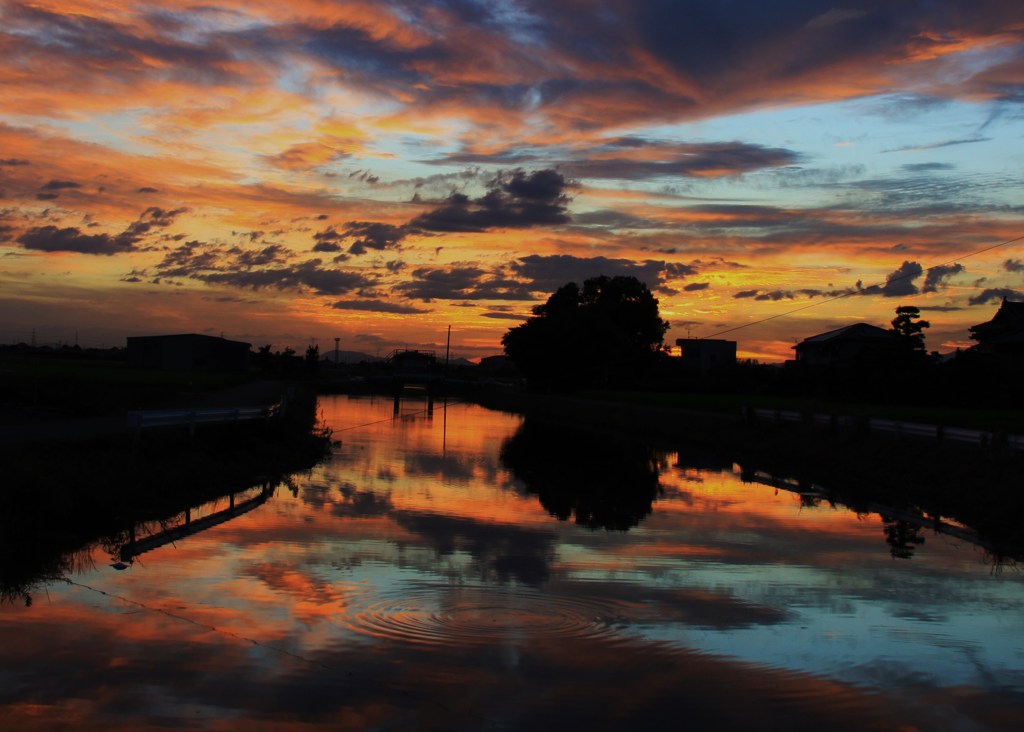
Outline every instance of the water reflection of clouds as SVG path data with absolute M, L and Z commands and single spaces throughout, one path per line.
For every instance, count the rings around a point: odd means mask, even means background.
M 409 512 L 400 512 L 394 516 L 397 524 L 423 539 L 440 555 L 449 555 L 458 551 L 468 553 L 473 559 L 471 570 L 478 578 L 495 580 L 499 582 L 516 581 L 529 585 L 540 585 L 549 578 L 555 551 L 554 547 L 557 537 L 553 532 L 522 528 L 508 524 L 495 524 L 468 518 Z
M 337 487 L 342 500 L 333 504 L 330 512 L 335 516 L 341 518 L 351 517 L 356 518 L 379 517 L 386 516 L 392 512 L 394 508 L 390 495 L 381 495 L 377 492 L 368 490 L 361 490 L 351 483 L 343 483 Z
M 656 457 L 658 495 L 649 514 L 629 532 L 594 530 L 550 516 L 534 494 L 507 490 L 516 480 L 499 464 L 496 433 L 460 428 L 459 479 L 443 479 L 443 454 L 420 450 L 440 446 L 436 434 L 421 434 L 409 455 L 401 443 L 351 451 L 297 479 L 298 498 L 282 491 L 255 512 L 148 556 L 149 567 L 92 573 L 89 582 L 147 605 L 147 609 L 79 589 L 53 589 L 54 604 L 0 617 L 4 654 L 3 713 L 20 729 L 43 704 L 48 723 L 73 710 L 78 726 L 139 727 L 158 722 L 179 726 L 195 715 L 207 729 L 244 723 L 248 730 L 305 724 L 313 729 L 501 727 L 546 729 L 617 726 L 746 728 L 865 729 L 972 727 L 1003 713 L 993 729 L 1017 729 L 1022 719 L 998 687 L 1023 689 L 1019 646 L 997 640 L 1024 637 L 1019 586 L 989 577 L 957 549 L 930 538 L 911 563 L 890 558 L 880 520 L 826 507 L 801 509 L 799 497 L 743 481 L 732 471 L 701 470 L 698 481 L 662 456 Z M 879 688 L 907 688 L 920 682 L 939 688 L 960 683 L 959 696 L 889 706 Z M 487 415 L 500 435 L 511 436 L 519 423 Z M 927 675 L 915 677 L 906 658 L 925 659 Z M 95 673 L 97 658 L 109 659 L 110 673 Z M 367 477 L 382 469 L 394 475 L 388 483 Z M 403 426 L 406 431 L 436 429 L 436 422 Z M 992 693 L 981 689 L 997 673 Z
M 471 482 L 475 475 L 475 462 L 467 455 L 447 454 L 441 455 L 422 452 L 409 453 L 404 462 L 404 475 L 412 477 L 421 477 L 426 476 L 435 477 L 442 480 L 465 483 Z
M 929 730 L 949 722 L 949 700 L 924 700 L 890 704 L 873 692 L 807 675 L 738 663 L 633 639 L 566 636 L 557 641 L 520 634 L 493 634 L 488 643 L 420 645 L 378 639 L 371 642 L 325 642 L 309 650 L 298 637 L 263 638 L 263 646 L 179 621 L 166 623 L 144 640 L 119 633 L 123 626 L 151 624 L 153 615 L 83 615 L 73 634 L 59 609 L 45 618 L 30 618 L 33 642 L 12 643 L 6 656 L 19 670 L 19 686 L 5 686 L 5 723 L 12 729 L 45 728 L 62 719 L 73 726 L 140 729 L 161 725 L 197 724 L 207 729 L 237 728 L 239 723 L 256 730 L 298 726 L 310 729 L 349 729 L 390 728 L 431 729 L 509 727 L 541 731 L 588 728 L 675 729 L 679 728 L 880 730 L 912 726 Z M 969 687 L 960 691 L 974 709 L 987 702 L 987 712 L 1004 714 L 1003 730 L 1020 718 L 1020 710 L 1006 709 L 1006 701 Z M 104 673 L 93 673 L 97 656 L 112 659 Z M 964 710 L 956 718 L 966 724 L 971 716 Z M 450 626 L 453 635 L 466 629 Z

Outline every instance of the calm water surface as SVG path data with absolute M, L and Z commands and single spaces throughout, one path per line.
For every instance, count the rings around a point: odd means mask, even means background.
M 140 530 L 135 552 L 95 549 L 81 571 L 33 592 L 33 603 L 0 606 L 0 729 L 108 728 L 297 729 L 741 729 L 1024 730 L 1024 578 L 1014 567 L 995 567 L 984 551 L 961 538 L 831 506 L 817 497 L 741 478 L 738 466 L 684 448 L 665 451 L 457 403 L 426 414 L 425 404 L 383 398 L 324 398 L 322 410 L 339 441 L 327 463 L 265 492 L 255 490 L 191 511 L 192 527 L 210 527 L 163 545 Z

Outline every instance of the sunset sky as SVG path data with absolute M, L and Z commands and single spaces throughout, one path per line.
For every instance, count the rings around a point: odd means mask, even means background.
M 1024 4 L 1017 0 L 973 0 L 820 2 L 815 0 L 328 1 L 324 0 L 119 3 L 111 0 L 0 2 L 0 343 L 29 342 L 120 346 L 129 335 L 195 332 L 302 350 L 310 343 L 383 355 L 394 347 L 442 348 L 451 325 L 453 354 L 473 358 L 499 353 L 501 335 L 562 284 L 601 274 L 637 276 L 652 289 L 671 328 L 666 338 L 721 336 L 737 340 L 741 357 L 782 361 L 796 340 L 861 320 L 886 327 L 897 305 L 917 305 L 931 324 L 927 348 L 943 352 L 970 345 L 967 327 L 990 319 L 1003 297 L 1023 298 L 1024 176 Z

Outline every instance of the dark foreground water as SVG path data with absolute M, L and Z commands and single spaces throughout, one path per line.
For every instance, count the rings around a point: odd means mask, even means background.
M 1024 578 L 1014 566 L 1000 565 L 953 526 L 941 534 L 906 517 L 855 514 L 764 475 L 742 475 L 727 459 L 687 450 L 665 451 L 461 404 L 427 413 L 423 402 L 407 402 L 339 397 L 321 403 L 340 443 L 329 461 L 286 484 L 257 489 L 190 512 L 189 530 L 160 534 L 181 522 L 138 529 L 135 546 L 96 548 L 76 559 L 80 569 L 31 592 L 32 601 L 0 606 L 0 729 L 485 730 L 665 729 L 764 730 L 1024 730 Z

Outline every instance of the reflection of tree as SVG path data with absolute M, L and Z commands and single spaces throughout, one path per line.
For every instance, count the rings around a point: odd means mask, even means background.
M 19 551 L 14 552 L 6 551 L 0 553 L 0 605 L 22 603 L 27 607 L 33 605 L 32 593 L 48 583 L 62 579 L 68 574 L 93 568 L 90 545 L 74 551 L 45 555 Z
M 572 516 L 578 524 L 593 528 L 624 531 L 636 526 L 652 511 L 652 504 L 660 493 L 658 455 L 654 449 L 641 443 L 568 428 L 527 418 L 514 435 L 506 440 L 501 451 L 501 462 L 522 481 L 528 491 L 537 495 L 542 506 L 558 519 L 567 520 Z
M 890 553 L 893 558 L 900 558 L 909 559 L 913 557 L 916 547 L 924 543 L 926 538 L 922 534 L 922 527 L 903 520 L 897 519 L 882 515 L 886 542 L 890 548 Z

